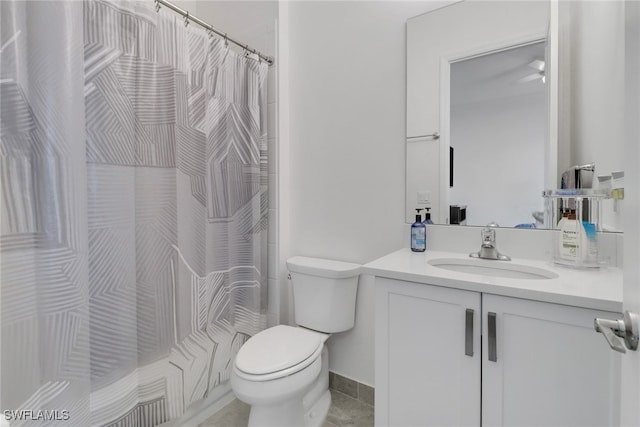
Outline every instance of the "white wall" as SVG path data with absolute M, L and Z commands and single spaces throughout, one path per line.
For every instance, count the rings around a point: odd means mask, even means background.
M 576 164 L 596 162 L 596 175 L 604 175 L 623 170 L 624 158 L 624 47 L 624 2 L 569 2 L 571 31 L 570 35 L 571 103 L 571 117 L 572 161 Z
M 408 238 L 404 233 L 405 121 L 405 20 L 440 5 L 433 2 L 380 1 L 376 2 L 292 2 L 288 4 L 289 81 L 290 195 L 290 232 L 291 254 L 323 257 L 360 263 L 365 263 L 403 246 Z M 373 347 L 374 299 L 372 281 L 367 277 L 361 277 L 358 293 L 356 327 L 351 331 L 332 337 L 330 341 L 330 370 L 373 386 Z
M 467 205 L 467 224 L 482 226 L 493 221 L 504 227 L 513 227 L 518 224 L 535 223 L 532 212 L 544 210 L 544 201 L 541 195 L 544 189 L 544 172 L 546 129 L 546 102 L 543 84 L 538 81 L 529 84 L 540 85 L 540 93 L 451 106 L 451 144 L 454 148 L 454 186 L 450 190 L 450 204 Z
M 229 0 L 225 1 L 215 0 L 170 0 L 175 4 L 207 22 L 217 29 L 240 41 L 271 55 L 275 55 L 275 42 L 265 36 L 275 32 L 275 25 L 278 15 L 278 2 L 274 0 L 236 1 Z
M 598 176 L 624 170 L 625 153 L 624 146 L 624 107 L 625 85 L 624 75 L 625 57 L 624 24 L 624 3 L 619 1 L 569 2 L 561 6 L 569 29 L 565 34 L 564 47 L 568 54 L 561 58 L 560 65 L 569 68 L 570 84 L 567 90 L 571 121 L 570 133 L 571 149 L 568 164 L 558 166 L 565 169 L 571 166 L 595 162 L 596 168 L 594 179 Z M 602 222 L 607 230 L 622 230 L 624 201 L 604 200 L 603 205 L 603 217 Z

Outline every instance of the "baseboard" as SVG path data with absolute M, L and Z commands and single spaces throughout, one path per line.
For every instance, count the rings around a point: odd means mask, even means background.
M 213 389 L 208 397 L 192 404 L 183 414 L 180 418 L 161 424 L 160 427 L 196 427 L 202 423 L 228 404 L 236 398 L 232 391 L 229 383 L 225 383 Z
M 372 387 L 349 378 L 330 371 L 329 374 L 329 388 L 369 405 L 374 406 L 375 400 L 374 394 L 376 390 Z

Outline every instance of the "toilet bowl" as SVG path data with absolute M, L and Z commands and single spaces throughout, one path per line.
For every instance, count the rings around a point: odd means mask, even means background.
M 231 387 L 237 398 L 250 405 L 249 426 L 282 427 L 319 427 L 326 417 L 331 401 L 328 385 L 328 351 L 325 343 L 330 334 L 345 331 L 353 327 L 355 320 L 355 302 L 360 265 L 343 262 L 303 257 L 295 257 L 287 260 L 287 266 L 290 271 L 294 296 L 295 318 L 299 326 L 278 325 L 267 329 L 250 338 L 240 349 L 235 359 L 231 375 Z
M 328 335 L 298 327 L 279 325 L 261 332 L 250 339 L 241 349 L 236 358 L 231 375 L 231 386 L 237 398 L 251 405 L 249 426 L 311 426 L 313 420 L 318 420 L 320 425 L 328 410 L 330 397 L 326 396 L 327 403 L 323 406 L 323 396 L 318 391 L 323 378 L 328 376 L 327 350 L 325 344 Z M 328 392 L 328 379 L 326 387 L 322 387 Z

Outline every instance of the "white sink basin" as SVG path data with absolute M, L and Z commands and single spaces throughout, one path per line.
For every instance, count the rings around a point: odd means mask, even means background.
M 476 259 L 440 258 L 427 261 L 432 266 L 462 273 L 473 274 L 496 277 L 522 279 L 541 280 L 553 279 L 559 276 L 555 273 L 545 269 L 513 263 L 509 261 L 500 261 Z

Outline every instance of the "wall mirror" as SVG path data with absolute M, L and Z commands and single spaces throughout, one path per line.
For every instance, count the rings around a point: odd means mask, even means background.
M 589 185 L 596 187 L 613 173 L 621 172 L 623 161 L 622 109 L 624 97 L 623 77 L 624 61 L 623 6 L 620 2 L 462 1 L 407 20 L 407 59 L 406 222 L 413 222 L 416 208 L 429 207 L 434 223 L 483 226 L 492 221 L 506 227 L 542 228 L 543 190 L 559 188 L 562 172 L 574 165 L 595 164 Z M 621 232 L 623 201 L 606 200 L 603 205 L 603 230 Z

